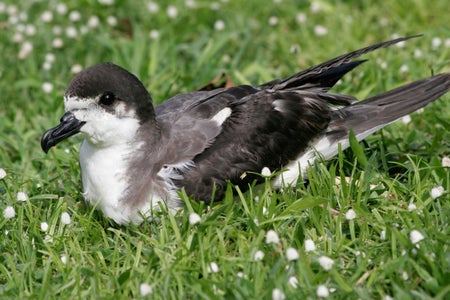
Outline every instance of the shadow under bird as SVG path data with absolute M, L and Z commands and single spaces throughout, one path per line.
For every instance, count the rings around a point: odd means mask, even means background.
M 102 63 L 86 69 L 75 76 L 70 83 L 64 97 L 65 113 L 58 126 L 45 132 L 40 143 L 45 152 L 63 140 L 77 133 L 82 133 L 85 138 L 79 152 L 84 199 L 119 224 L 139 223 L 162 203 L 170 210 L 176 210 L 183 206 L 177 191 L 183 189 L 195 199 L 208 202 L 222 199 L 228 181 L 246 191 L 252 183 L 265 180 L 257 174 L 266 166 L 271 170 L 286 170 L 273 178 L 273 186 L 295 185 L 300 174 L 305 175 L 306 168 L 318 157 L 329 158 L 338 153 L 338 143 L 344 149 L 349 146 L 349 134 L 352 129 L 357 139 L 361 140 L 386 125 L 430 103 L 450 90 L 450 72 L 413 82 L 359 102 L 353 96 L 327 93 L 340 78 L 365 61 L 354 59 L 368 52 L 416 37 L 410 36 L 373 45 L 338 57 L 281 80 L 276 80 L 257 86 L 244 85 L 207 91 L 198 91 L 177 95 L 158 106 L 153 107 L 151 97 L 139 79 L 124 69 L 111 63 Z

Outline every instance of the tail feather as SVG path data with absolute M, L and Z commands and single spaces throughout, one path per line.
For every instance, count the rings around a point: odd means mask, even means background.
M 358 140 L 361 140 L 377 130 L 395 121 L 400 118 L 413 112 L 425 106 L 450 90 L 450 73 L 443 73 L 429 78 L 416 81 L 384 93 L 353 104 L 333 112 L 327 133 L 327 138 L 331 143 L 348 139 L 349 131 L 353 130 Z

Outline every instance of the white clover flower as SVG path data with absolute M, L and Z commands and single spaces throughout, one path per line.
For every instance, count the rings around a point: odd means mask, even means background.
M 346 212 L 345 217 L 348 220 L 352 220 L 356 218 L 356 212 L 352 209 L 350 209 Z
M 383 61 L 379 61 L 380 68 L 382 69 L 386 69 L 387 67 L 387 62 Z
M 291 247 L 286 250 L 286 256 L 289 261 L 297 260 L 299 258 L 299 254 L 297 250 L 293 248 L 292 249 Z
M 323 298 L 327 298 L 329 295 L 329 291 L 327 287 L 325 286 L 327 285 L 319 285 L 317 288 L 316 293 L 318 297 Z
M 294 288 L 297 288 L 298 286 L 298 280 L 295 276 L 291 276 L 290 278 L 289 276 L 288 283 L 288 284 Z
M 259 261 L 263 259 L 265 255 L 263 251 L 259 250 L 254 254 L 253 258 L 255 261 Z
M 22 43 L 24 40 L 23 34 L 19 32 L 18 32 L 14 34 L 12 38 L 12 41 L 15 43 Z
M 436 49 L 441 46 L 442 42 L 442 39 L 438 37 L 434 37 L 432 40 L 432 48 L 435 49 Z
M 25 59 L 31 53 L 33 49 L 33 45 L 32 43 L 28 41 L 24 41 L 22 44 L 21 48 L 19 52 L 19 58 L 21 59 Z
M 109 6 L 114 4 L 114 0 L 98 0 L 99 3 L 105 5 L 109 5 Z
M 43 83 L 42 88 L 43 91 L 48 94 L 49 92 L 50 94 L 53 90 L 53 84 L 48 82 L 44 82 L 46 83 Z
M 71 222 L 71 218 L 69 214 L 70 213 L 64 212 L 61 215 L 61 223 L 65 225 L 69 225 Z
M 409 279 L 408 273 L 405 271 L 403 271 L 402 274 L 402 279 L 406 281 L 407 280 Z
M 380 238 L 381 240 L 385 240 L 386 238 L 386 230 L 382 230 L 380 233 Z
M 415 204 L 414 203 L 410 203 L 408 206 L 408 211 L 411 211 L 409 212 L 416 210 L 417 208 Z
M 220 31 L 224 29 L 225 28 L 225 24 L 223 20 L 217 20 L 214 24 L 214 29 L 218 31 Z
M 273 230 L 269 230 L 266 234 L 266 243 L 271 243 L 278 244 L 279 242 L 279 237 L 277 233 Z
M 154 29 L 152 30 L 151 30 L 149 35 L 151 39 L 155 40 L 159 38 L 160 35 L 158 30 Z
M 217 11 L 218 10 L 220 9 L 220 4 L 217 2 L 212 2 L 210 5 L 210 9 L 213 10 Z
M 151 285 L 150 285 L 147 283 L 144 283 L 140 284 L 140 286 L 139 291 L 140 289 L 140 295 L 143 297 L 148 296 L 146 295 L 152 294 L 153 291 Z
M 189 223 L 192 225 L 194 225 L 200 222 L 201 222 L 201 218 L 197 213 L 193 212 L 192 211 L 189 215 Z
M 149 2 L 148 4 L 147 2 L 147 8 L 149 11 L 149 12 L 154 14 L 158 12 L 159 10 L 159 5 L 157 3 L 153 2 Z
M 229 63 L 231 60 L 231 58 L 228 54 L 224 54 L 222 57 L 222 62 L 225 64 Z
M 81 13 L 78 11 L 71 11 L 69 15 L 69 19 L 70 21 L 75 22 L 79 21 L 81 18 Z
M 173 6 L 174 5 L 169 5 L 167 8 L 167 13 L 168 17 L 173 19 L 177 17 L 178 15 L 178 11 L 177 7 Z
M 57 13 L 61 15 L 65 15 L 67 13 L 68 9 L 66 4 L 62 3 L 58 3 L 56 7 L 56 9 Z
M 322 268 L 327 271 L 331 270 L 332 267 L 334 263 L 334 260 L 326 256 L 323 256 L 319 257 L 318 261 Z
M 186 0 L 185 3 L 186 7 L 189 8 L 195 8 L 196 6 L 196 2 L 193 0 Z
M 52 65 L 53 64 L 47 61 L 45 61 L 43 65 L 43 69 L 48 71 L 49 70 L 51 69 Z
M 6 177 L 7 173 L 6 172 L 3 168 L 0 168 L 0 180 Z
M 15 210 L 12 206 L 8 206 L 4 209 L 3 213 L 3 217 L 6 219 L 9 219 L 14 218 L 16 214 Z
M 402 117 L 401 120 L 404 124 L 406 124 L 410 123 L 412 119 L 411 119 L 410 115 L 406 115 Z
M 76 74 L 82 71 L 83 69 L 83 67 L 79 64 L 74 64 L 71 68 L 71 72 L 72 74 Z
M 443 195 L 445 190 L 444 189 L 442 186 L 437 186 L 432 188 L 430 194 L 433 199 L 435 199 Z
M 450 38 L 446 38 L 444 42 L 444 44 L 446 48 L 450 48 Z
M 316 247 L 314 241 L 310 239 L 306 239 L 308 240 L 305 240 L 304 246 L 305 248 L 305 252 L 311 252 L 316 250 Z
M 52 53 L 47 53 L 45 56 L 45 61 L 48 62 L 52 63 L 54 62 L 56 58 L 54 54 Z
M 16 196 L 16 200 L 19 201 L 27 201 L 28 199 L 28 197 L 26 193 L 24 192 L 18 192 Z
M 300 24 L 305 23 L 307 20 L 307 15 L 304 13 L 298 13 L 296 16 L 296 22 Z
M 321 11 L 322 8 L 319 2 L 317 2 L 315 1 L 311 3 L 310 8 L 310 9 L 312 13 L 316 13 L 320 11 Z
M 328 29 L 325 27 L 321 25 L 316 25 L 314 28 L 314 32 L 316 36 L 323 36 L 327 34 L 328 34 Z
M 45 232 L 49 229 L 49 226 L 47 222 L 41 222 L 40 225 L 41 230 Z
M 35 26 L 31 24 L 27 24 L 25 30 L 25 34 L 29 36 L 34 36 L 36 33 L 36 28 Z
M 236 275 L 240 278 L 246 278 L 246 276 L 243 272 L 239 271 L 239 273 L 238 271 Z
M 272 300 L 283 300 L 285 299 L 285 295 L 282 290 L 278 289 L 279 288 L 275 288 L 274 290 L 273 288 L 272 295 Z
M 450 158 L 448 157 L 443 157 L 441 163 L 443 167 L 450 167 Z
M 387 27 L 385 26 L 389 25 L 389 20 L 386 18 L 382 18 L 379 20 L 379 24 L 383 27 Z
M 53 19 L 53 13 L 50 11 L 44 11 L 41 16 L 41 20 L 46 23 L 48 23 L 52 21 Z
M 71 26 L 70 26 L 66 28 L 65 32 L 67 37 L 72 38 L 73 38 L 77 37 L 78 33 L 77 29 L 75 27 Z
M 66 264 L 67 262 L 67 256 L 64 254 L 60 256 L 60 259 L 63 264 Z
M 118 23 L 117 18 L 114 16 L 108 16 L 106 20 L 109 25 L 112 26 L 116 26 Z
M 99 26 L 100 22 L 99 18 L 96 16 L 94 15 L 90 17 L 88 21 L 87 26 L 91 28 L 95 28 Z
M 261 171 L 261 175 L 267 177 L 271 176 L 272 173 L 271 172 L 269 168 L 267 167 L 263 167 L 263 169 Z
M 53 49 L 54 48 L 62 48 L 64 45 L 64 43 L 62 39 L 60 38 L 55 38 L 52 42 Z
M 217 273 L 219 270 L 219 268 L 216 262 L 212 262 L 208 265 L 207 270 L 207 272 L 210 273 Z
M 15 5 L 10 5 L 7 7 L 7 11 L 8 15 L 13 15 L 17 14 L 18 10 L 17 6 Z
M 412 230 L 410 233 L 410 240 L 413 244 L 417 244 L 418 243 L 422 240 L 424 239 L 424 237 L 422 233 L 416 230 Z
M 400 68 L 399 71 L 400 75 L 401 74 L 405 73 L 409 71 L 409 69 L 408 65 L 403 64 Z
M 420 58 L 424 55 L 423 54 L 422 50 L 418 49 L 415 49 L 414 52 L 414 57 L 416 58 Z
M 270 26 L 274 26 L 278 24 L 279 20 L 278 17 L 274 16 L 271 16 L 268 21 L 268 23 Z

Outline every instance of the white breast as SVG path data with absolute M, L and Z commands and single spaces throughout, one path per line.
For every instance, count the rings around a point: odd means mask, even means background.
M 86 201 L 103 212 L 108 217 L 112 219 L 119 224 L 127 224 L 131 222 L 139 225 L 143 220 L 143 216 L 147 217 L 151 215 L 152 211 L 160 209 L 159 203 L 167 204 L 168 209 L 174 212 L 179 209 L 179 205 L 172 205 L 179 202 L 178 196 L 175 191 L 175 187 L 171 185 L 171 180 L 166 178 L 167 189 L 165 193 L 170 198 L 165 200 L 165 196 L 150 193 L 146 202 L 142 203 L 141 207 L 133 208 L 128 207 L 122 197 L 128 187 L 128 179 L 134 175 L 128 173 L 128 165 L 130 156 L 133 152 L 131 147 L 126 144 L 117 144 L 113 146 L 105 147 L 97 147 L 84 140 L 81 146 L 79 154 L 83 188 L 83 195 Z
M 124 176 L 126 171 L 126 158 L 124 154 L 128 152 L 127 146 L 124 144 L 102 148 L 98 148 L 85 141 L 84 141 L 80 149 L 79 155 L 84 195 L 85 200 L 94 206 L 102 210 L 104 214 L 113 219 L 118 223 L 123 223 L 129 220 L 131 212 L 120 205 L 119 201 L 127 186 L 126 180 Z

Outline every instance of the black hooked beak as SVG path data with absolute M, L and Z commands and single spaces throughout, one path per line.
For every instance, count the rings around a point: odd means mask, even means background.
M 50 148 L 54 146 L 63 140 L 79 132 L 80 128 L 86 123 L 79 120 L 74 116 L 72 112 L 67 112 L 61 117 L 59 125 L 46 131 L 42 137 L 41 144 L 42 149 L 46 154 Z

